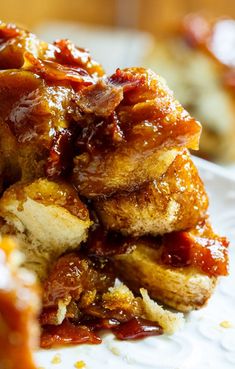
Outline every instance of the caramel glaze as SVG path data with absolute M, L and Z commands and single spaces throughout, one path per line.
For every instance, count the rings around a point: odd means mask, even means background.
M 43 310 L 41 316 L 42 331 L 41 340 L 41 347 L 46 348 L 65 344 L 91 343 L 96 344 L 101 343 L 101 339 L 98 334 L 101 329 L 111 329 L 118 339 L 137 339 L 153 335 L 158 335 L 164 333 L 159 324 L 141 318 L 142 311 L 137 299 L 125 297 L 125 302 L 122 296 L 117 296 L 111 300 L 107 299 L 108 288 L 113 286 L 115 277 L 112 271 L 111 265 L 102 257 L 89 259 L 81 252 L 64 255 L 56 262 L 44 286 Z M 61 301 L 67 306 L 66 313 L 62 323 L 58 319 L 58 307 Z
M 101 66 L 92 59 L 88 51 L 77 47 L 67 40 L 60 40 L 51 45 L 39 40 L 32 34 L 14 26 L 1 23 L 0 28 L 0 97 L 0 113 L 2 120 L 10 129 L 13 147 L 19 155 L 17 172 L 22 172 L 22 178 L 36 177 L 45 175 L 51 178 L 68 175 L 74 167 L 72 181 L 82 194 L 89 197 L 90 193 L 101 194 L 105 191 L 105 179 L 109 174 L 109 169 L 114 159 L 118 160 L 130 156 L 134 162 L 150 156 L 158 150 L 175 147 L 186 147 L 197 149 L 201 128 L 200 124 L 187 113 L 175 99 L 163 80 L 152 72 L 143 68 L 130 68 L 123 70 L 117 70 L 111 77 L 105 77 Z
M 46 206 L 54 205 L 62 207 L 78 218 L 85 221 L 89 219 L 89 212 L 86 206 L 80 199 L 78 195 L 76 190 L 70 185 L 62 180 L 56 181 L 49 181 L 45 179 L 39 179 L 32 182 L 17 183 L 8 189 L 8 191 L 4 193 L 3 197 L 6 202 L 16 200 L 19 202 L 18 207 L 20 210 L 23 206 L 25 201 L 29 198 Z
M 204 273 L 210 276 L 224 276 L 228 274 L 228 248 L 229 242 L 225 237 L 221 237 L 215 234 L 209 222 L 207 220 L 201 222 L 193 229 L 187 232 L 174 232 L 164 235 L 162 239 L 162 254 L 161 258 L 163 263 L 175 267 L 182 267 L 193 266 Z
M 123 160 L 131 159 L 127 170 L 132 172 L 135 164 L 153 155 L 157 151 L 178 147 L 185 147 L 197 149 L 201 130 L 200 124 L 192 118 L 188 114 L 175 99 L 163 80 L 152 72 L 143 68 L 129 68 L 122 70 L 117 70 L 115 74 L 108 78 L 108 82 L 123 89 L 123 99 L 115 108 L 113 114 L 106 119 L 99 117 L 84 130 L 79 137 L 77 142 L 81 150 L 81 155 L 76 157 L 74 170 L 73 181 L 77 188 L 84 196 L 91 197 L 99 195 L 108 195 L 120 188 L 121 184 L 118 177 L 116 188 L 107 186 L 107 176 L 117 176 L 114 166 L 118 168 Z M 86 144 L 86 149 L 84 152 L 84 144 Z M 87 91 L 83 89 L 82 94 Z
M 133 251 L 138 244 L 138 240 L 143 240 L 148 247 L 159 248 L 161 257 L 159 261 L 174 268 L 193 266 L 199 271 L 210 276 L 222 276 L 228 274 L 228 247 L 229 243 L 226 237 L 221 237 L 215 234 L 207 218 L 199 222 L 195 227 L 188 230 L 168 233 L 162 236 L 153 237 L 149 236 L 138 238 L 125 237 L 112 232 L 108 232 L 101 227 L 95 230 L 95 237 L 90 236 L 90 240 L 87 244 L 85 249 L 88 256 L 104 257 L 110 259 L 116 254 L 129 253 Z
M 110 234 L 102 228 L 96 228 L 90 239 L 80 252 L 66 255 L 60 258 L 55 264 L 44 286 L 44 307 L 41 317 L 41 322 L 43 329 L 41 344 L 45 348 L 57 345 L 71 343 L 100 343 L 99 333 L 100 329 L 111 329 L 118 339 L 137 339 L 152 335 L 162 334 L 162 329 L 158 324 L 142 319 L 142 312 L 137 299 L 123 303 L 121 298 L 117 298 L 107 304 L 104 297 L 109 287 L 113 286 L 115 275 L 112 266 L 112 258 L 118 253 L 132 252 L 138 243 L 138 239 L 125 238 L 116 234 Z M 173 232 L 163 236 L 142 238 L 148 247 L 158 248 L 160 250 L 158 262 L 167 265 L 172 268 L 193 267 L 199 271 L 210 276 L 228 275 L 228 256 L 227 252 L 228 242 L 226 238 L 215 235 L 208 221 L 203 221 L 192 230 L 181 232 Z M 58 321 L 57 312 L 59 301 L 63 301 L 67 307 L 66 314 L 62 323 Z
M 75 47 L 72 43 L 67 40 L 57 41 L 53 46 L 37 39 L 35 35 L 11 25 L 0 23 L 0 112 L 1 120 L 0 124 L 1 138 L 0 148 L 1 152 L 1 170 L 5 187 L 19 179 L 27 180 L 46 175 L 53 177 L 67 174 L 72 168 L 72 158 L 74 154 L 72 147 L 75 131 L 71 115 L 75 92 L 76 92 L 88 85 L 94 84 L 98 76 L 103 76 L 103 68 L 93 60 L 87 50 Z
M 1 151 L 0 166 L 5 174 L 10 172 L 6 186 L 18 179 L 29 180 L 46 176 L 54 180 L 60 177 L 69 177 L 80 193 L 89 198 L 95 195 L 106 195 L 120 187 L 117 177 L 117 188 L 107 188 L 105 179 L 121 165 L 124 157 L 133 161 L 128 171 L 133 172 L 134 163 L 139 163 L 159 151 L 184 147 L 197 149 L 201 130 L 200 124 L 187 113 L 175 99 L 163 80 L 152 72 L 143 68 L 129 68 L 116 71 L 111 77 L 106 77 L 101 66 L 92 59 L 88 51 L 77 47 L 67 40 L 60 40 L 51 45 L 39 40 L 32 34 L 14 26 L 0 23 L 0 130 L 1 135 L 0 146 Z M 94 244 L 90 243 L 80 252 L 62 256 L 53 266 L 44 286 L 43 309 L 41 320 L 43 326 L 42 347 L 49 347 L 54 344 L 88 342 L 99 344 L 100 340 L 96 333 L 96 329 L 111 328 L 120 339 L 136 338 L 162 333 L 162 329 L 157 325 L 141 319 L 141 311 L 136 298 L 131 304 L 117 300 L 104 304 L 108 288 L 114 284 L 114 276 L 110 261 L 119 241 L 118 237 L 114 237 L 115 248 L 110 244 L 112 237 L 101 232 L 101 241 L 97 238 Z M 204 270 L 207 265 L 207 274 L 225 274 L 224 269 L 218 267 L 220 256 L 226 259 L 224 248 L 219 254 L 211 251 L 219 245 L 226 248 L 226 242 L 218 238 L 214 244 L 206 242 L 204 233 L 200 234 L 201 225 L 195 236 L 193 230 L 187 238 L 183 233 L 184 248 L 180 247 L 176 250 L 196 248 L 197 252 L 191 253 L 187 265 L 201 259 L 199 266 Z M 169 242 L 167 237 L 161 239 L 167 251 L 161 259 L 175 267 L 175 251 L 168 247 Z M 58 315 L 58 306 L 61 302 L 66 307 L 65 318 L 61 324 Z M 128 252 L 132 249 L 129 242 L 121 240 L 120 252 Z M 12 320 L 12 324 L 21 324 L 17 317 Z M 15 295 L 10 298 L 14 301 Z

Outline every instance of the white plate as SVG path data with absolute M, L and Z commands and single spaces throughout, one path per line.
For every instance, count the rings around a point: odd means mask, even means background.
M 231 271 L 229 278 L 222 278 L 215 293 L 206 308 L 187 315 L 185 325 L 181 331 L 172 336 L 151 337 L 141 341 L 118 341 L 109 333 L 104 335 L 102 345 L 83 345 L 67 348 L 52 350 L 41 350 L 35 354 L 36 360 L 40 369 L 74 369 L 74 364 L 79 361 L 83 361 L 86 365 L 86 369 L 173 369 L 235 369 L 235 363 L 235 248 L 235 181 L 221 168 L 199 159 L 195 159 L 207 188 L 211 202 L 210 211 L 214 228 L 223 235 L 227 236 L 231 239 L 230 254 Z M 227 320 L 232 327 L 225 328 L 220 325 Z M 53 360 L 58 353 L 57 360 Z

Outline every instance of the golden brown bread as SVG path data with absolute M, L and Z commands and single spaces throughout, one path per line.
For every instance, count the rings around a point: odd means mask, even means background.
M 146 288 L 152 298 L 180 311 L 184 312 L 188 312 L 194 309 L 198 309 L 205 305 L 207 301 L 211 296 L 215 287 L 217 279 L 216 277 L 211 277 L 199 271 L 195 268 L 190 266 L 187 267 L 177 268 L 165 265 L 160 261 L 160 249 L 151 247 L 150 248 L 147 242 L 141 240 L 136 243 L 136 250 L 129 254 L 116 256 L 114 264 L 118 274 L 131 290 L 138 292 L 141 287 Z
M 180 153 L 162 176 L 152 182 L 148 182 L 135 190 L 131 192 L 118 192 L 110 197 L 103 199 L 101 198 L 94 201 L 95 208 L 105 228 L 120 232 L 125 235 L 141 236 L 146 234 L 157 235 L 190 228 L 196 225 L 199 221 L 205 217 L 208 206 L 208 198 L 203 183 L 200 178 L 198 172 L 186 150 L 184 153 Z
M 78 248 L 81 242 L 86 240 L 88 231 L 91 224 L 88 211 L 86 207 L 80 200 L 75 190 L 68 184 L 61 182 L 53 182 L 46 179 L 40 179 L 30 183 L 17 183 L 4 192 L 4 194 L 0 200 L 0 214 L 6 223 L 1 229 L 1 233 L 11 233 L 16 234 L 20 242 L 21 251 L 25 254 L 27 267 L 34 270 L 40 277 L 44 277 L 46 274 L 51 262 L 66 251 Z
M 115 106 L 115 110 L 108 121 L 104 124 L 105 120 L 97 120 L 96 124 L 92 121 L 80 137 L 83 151 L 85 142 L 87 149 L 75 158 L 72 180 L 79 192 L 89 198 L 101 195 L 109 195 L 120 190 L 131 190 L 145 181 L 153 179 L 165 172 L 167 166 L 163 164 L 169 165 L 168 152 L 172 154 L 176 149 L 189 148 L 197 150 L 201 131 L 200 123 L 190 116 L 174 97 L 172 92 L 168 88 L 164 80 L 150 70 L 142 68 L 128 68 L 118 71 L 108 79 L 114 86 L 123 86 L 123 99 Z M 154 166 L 154 162 L 159 164 L 159 170 Z
M 108 158 L 102 158 L 100 161 L 98 170 L 94 172 L 94 176 L 92 180 L 90 180 L 89 175 L 85 175 L 78 169 L 80 164 L 76 167 L 75 171 L 78 171 L 80 176 L 81 182 L 78 191 L 88 197 L 94 197 L 101 194 L 109 194 L 115 191 L 128 188 L 133 189 L 145 180 L 150 180 L 163 174 L 167 169 L 179 152 L 177 149 L 167 150 L 160 150 L 143 159 L 142 155 L 130 148 L 127 155 L 119 152 L 118 149 L 115 153 L 109 154 Z M 86 166 L 86 160 L 87 154 L 84 154 L 75 160 L 76 163 L 84 161 L 82 165 Z M 91 172 L 93 169 L 91 166 Z

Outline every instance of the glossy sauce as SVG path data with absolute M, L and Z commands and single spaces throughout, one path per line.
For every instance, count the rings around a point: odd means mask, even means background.
M 227 250 L 229 243 L 225 237 L 220 237 L 214 234 L 214 233 L 209 225 L 205 223 L 200 225 L 192 232 L 173 232 L 163 236 L 162 245 L 163 245 L 162 258 L 163 263 L 176 267 L 186 267 L 192 265 L 194 266 L 209 276 L 219 276 L 228 274 L 228 250 Z
M 52 326 L 54 325 L 44 327 L 42 332 L 41 339 L 41 348 L 49 348 L 63 345 L 88 343 L 93 344 L 99 344 L 102 342 L 100 337 L 87 327 L 85 326 L 77 325 L 73 324 L 66 319 L 61 325 L 57 326 Z
M 140 339 L 150 336 L 154 336 L 163 334 L 163 330 L 159 324 L 150 321 L 142 318 L 135 317 L 130 320 L 126 322 L 121 324 L 114 328 L 112 330 L 116 337 L 121 340 Z
M 77 252 L 77 254 L 68 254 L 59 258 L 52 269 L 47 280 L 44 282 L 44 307 L 56 306 L 59 300 L 60 299 L 65 300 L 71 298 L 78 302 L 82 293 L 89 291 L 103 292 L 113 285 L 114 277 L 109 269 L 105 269 L 105 265 L 101 263 L 100 268 L 97 260 L 97 267 L 94 262 L 93 262 Z
M 123 236 L 119 233 L 113 232 L 109 232 L 100 225 L 93 231 L 89 235 L 88 240 L 84 248 L 85 252 L 90 256 L 103 257 L 107 258 L 120 254 L 130 253 L 135 249 L 134 240 L 133 238 Z

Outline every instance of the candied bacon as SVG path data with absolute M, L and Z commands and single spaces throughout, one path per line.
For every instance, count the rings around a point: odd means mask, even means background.
M 67 65 L 79 66 L 87 70 L 89 74 L 96 74 L 101 77 L 104 73 L 102 66 L 93 60 L 88 50 L 83 48 L 77 47 L 68 39 L 62 39 L 54 42 L 55 48 L 56 46 L 55 53 L 55 57 L 58 62 L 62 64 Z
M 114 278 L 110 270 L 106 270 L 103 264 L 99 269 L 99 264 L 95 265 L 95 263 L 78 253 L 70 253 L 59 258 L 53 267 L 47 279 L 44 284 L 44 294 L 43 299 L 44 303 L 44 307 L 49 307 L 56 306 L 60 299 L 64 300 L 72 298 L 76 301 L 79 300 L 83 292 L 95 290 L 100 292 L 105 291 L 114 284 Z
M 109 82 L 117 86 L 122 86 L 124 92 L 127 92 L 137 88 L 145 84 L 145 76 L 140 74 L 136 74 L 134 73 L 130 70 L 126 69 L 122 70 L 118 68 L 115 73 L 108 78 Z
M 75 83 L 82 87 L 90 85 L 94 83 L 93 79 L 88 73 L 85 69 L 78 67 L 68 67 L 60 64 L 53 61 L 48 60 L 44 60 L 37 58 L 30 52 L 24 52 L 24 58 L 25 62 L 22 68 L 25 70 L 29 70 L 37 74 L 46 80 L 54 82 L 63 81 L 61 82 L 67 81 Z
M 164 247 L 162 255 L 162 259 L 163 263 L 177 267 L 183 267 L 187 266 L 191 264 L 191 252 L 192 240 L 190 236 L 187 232 L 173 232 L 163 236 L 163 247 Z
M 115 336 L 120 340 L 141 339 L 145 337 L 163 335 L 163 328 L 157 323 L 138 317 L 133 317 L 131 319 L 121 323 L 114 319 L 92 319 L 84 322 L 87 325 L 78 325 L 74 324 L 67 319 L 59 326 L 49 325 L 43 327 L 41 338 L 41 348 L 50 348 L 56 346 L 67 344 L 80 344 L 85 343 L 96 344 L 100 344 L 102 341 L 96 332 L 105 329 L 111 329 Z
M 54 178 L 59 176 L 63 174 L 67 174 L 72 165 L 72 159 L 74 152 L 74 146 L 72 146 L 73 136 L 73 131 L 70 129 L 64 128 L 66 129 L 62 129 L 54 134 L 52 146 L 49 153 L 49 157 L 47 159 L 45 170 L 46 176 L 50 178 Z
M 147 320 L 142 318 L 136 317 L 135 317 L 130 320 L 126 322 L 122 323 L 116 327 L 115 326 L 112 330 L 116 337 L 121 340 L 140 339 L 145 337 L 159 335 L 163 334 L 163 330 L 162 328 L 158 323 Z
M 90 329 L 94 331 L 97 331 L 105 329 L 111 329 L 119 325 L 120 323 L 119 321 L 113 318 L 100 318 L 88 317 L 84 317 L 86 318 L 82 320 L 82 324 L 84 324 Z
M 95 84 L 84 89 L 81 92 L 76 98 L 77 104 L 82 111 L 86 113 L 90 113 L 94 114 L 98 116 L 107 117 L 113 113 L 115 109 L 120 103 L 123 98 L 123 91 L 121 87 L 112 85 L 113 84 L 108 83 L 103 80 L 98 80 Z
M 100 151 L 98 150 L 107 151 L 125 141 L 124 134 L 120 127 L 120 122 L 117 116 L 116 111 L 108 117 L 104 119 L 104 118 L 91 119 L 90 124 L 86 125 L 81 129 L 80 133 L 77 138 L 76 146 L 80 152 L 88 152 L 92 154 Z M 83 125 L 81 121 L 79 123 Z
M 85 326 L 78 325 L 72 324 L 70 321 L 66 320 L 59 326 L 50 325 L 44 327 L 42 332 L 41 339 L 41 348 L 50 348 L 54 346 L 69 344 L 79 344 L 86 343 L 95 344 L 99 344 L 102 342 L 100 337 L 95 334 L 92 330 Z
M 163 263 L 176 267 L 184 267 L 192 265 L 200 269 L 209 276 L 213 276 L 228 275 L 228 253 L 227 248 L 229 244 L 228 240 L 224 237 L 220 237 L 214 234 L 207 224 L 205 225 L 200 225 L 195 231 L 189 232 L 174 232 L 164 235 L 162 242 L 163 246 L 162 259 Z
M 85 247 L 86 252 L 89 256 L 106 257 L 110 257 L 115 255 L 122 254 L 130 253 L 134 250 L 135 246 L 132 237 L 125 237 L 119 233 L 109 232 L 102 227 L 103 226 L 98 226 L 94 231 L 90 233 L 87 243 Z

